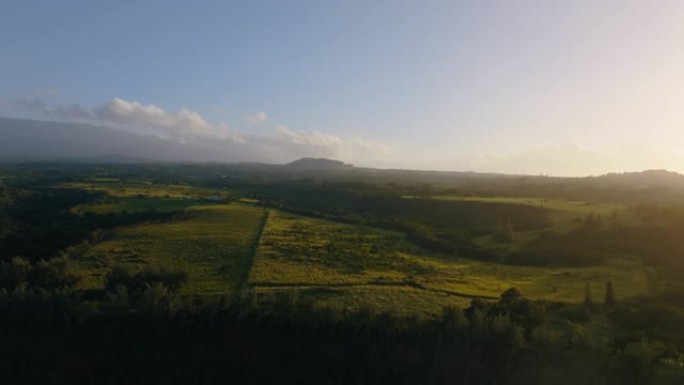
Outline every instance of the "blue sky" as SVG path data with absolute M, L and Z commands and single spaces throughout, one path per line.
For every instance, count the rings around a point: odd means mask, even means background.
M 655 168 L 684 171 L 684 157 L 680 149 L 684 135 L 684 2 L 678 1 L 329 1 L 23 1 L 5 0 L 0 18 L 0 115 L 51 120 L 73 120 L 107 125 L 177 141 L 202 140 L 202 136 L 232 141 L 226 152 L 241 143 L 268 161 L 286 161 L 309 155 L 332 156 L 355 164 L 372 166 L 578 175 Z

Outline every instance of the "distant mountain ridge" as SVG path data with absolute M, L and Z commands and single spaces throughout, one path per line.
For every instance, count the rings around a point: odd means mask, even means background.
M 305 157 L 284 165 L 287 169 L 306 170 L 335 170 L 350 169 L 354 167 L 352 165 L 346 164 L 341 161 L 324 158 L 317 158 Z
M 679 173 L 660 169 L 662 170 L 646 170 L 638 172 L 611 173 L 591 178 L 595 181 L 606 184 L 622 186 L 629 185 L 629 186 L 646 188 L 647 187 L 657 187 L 684 188 L 684 175 Z
M 0 117 L 0 162 L 8 163 L 45 161 L 124 164 L 139 163 L 196 163 L 229 165 L 231 169 L 243 172 L 284 172 L 294 174 L 304 173 L 319 176 L 325 174 L 352 174 L 370 181 L 395 181 L 408 176 L 417 183 L 451 183 L 457 180 L 464 185 L 476 179 L 524 180 L 535 183 L 561 183 L 571 180 L 588 185 L 634 189 L 665 188 L 684 190 L 684 175 L 666 170 L 649 170 L 638 172 L 610 173 L 598 176 L 569 178 L 462 171 L 443 171 L 361 168 L 334 159 L 306 157 L 284 164 L 265 163 L 260 159 L 250 159 L 249 154 L 230 152 L 219 146 L 213 147 L 200 146 L 193 143 L 182 143 L 108 127 L 85 124 L 52 122 Z
M 188 161 L 207 161 L 216 159 L 224 161 L 233 161 L 224 155 L 220 158 L 221 154 L 190 144 L 183 144 L 148 135 L 143 135 L 107 127 L 85 124 L 52 122 L 6 118 L 0 117 L 0 161 L 10 162 L 23 161 L 77 161 L 127 163 L 138 161 L 172 161 L 180 159 Z

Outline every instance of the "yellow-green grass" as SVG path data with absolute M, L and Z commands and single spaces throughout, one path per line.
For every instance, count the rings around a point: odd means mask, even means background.
M 251 204 L 254 204 L 259 203 L 259 199 L 247 198 L 241 197 L 243 198 L 239 198 L 239 202 Z
M 576 268 L 549 268 L 512 266 L 461 259 L 430 252 L 409 243 L 398 233 L 304 217 L 273 210 L 266 224 L 249 281 L 250 286 L 256 290 L 269 292 L 296 290 L 302 293 L 325 293 L 314 297 L 317 303 L 342 309 L 361 304 L 380 310 L 397 310 L 435 313 L 440 306 L 466 303 L 475 297 L 494 299 L 509 287 L 518 287 L 527 298 L 580 303 L 584 297 L 586 284 L 589 283 L 594 299 L 600 302 L 604 294 L 606 282 L 612 280 L 618 299 L 647 294 L 651 284 L 649 271 L 633 260 L 619 258 L 604 266 Z
M 181 210 L 192 205 L 203 203 L 195 200 L 184 198 L 170 198 L 148 197 L 129 197 L 127 198 L 109 198 L 98 202 L 83 204 L 74 207 L 71 211 L 77 214 L 82 214 L 86 212 L 90 212 L 98 214 L 105 214 L 125 212 L 134 212 L 150 210 L 163 211 L 168 211 Z
M 104 182 L 96 180 L 90 181 L 66 183 L 62 187 L 75 188 L 96 192 L 103 192 L 112 197 L 122 198 L 139 197 L 189 198 L 194 199 L 216 195 L 221 196 L 227 196 L 230 194 L 226 191 L 179 184 L 156 184 L 149 182 Z
M 205 198 L 216 196 L 228 200 L 231 195 L 229 191 L 177 184 L 156 184 L 144 181 L 133 181 L 121 182 L 117 179 L 95 178 L 89 181 L 64 184 L 63 187 L 82 189 L 88 191 L 105 193 L 106 197 L 96 202 L 92 202 L 75 206 L 71 211 L 77 214 L 88 212 L 102 214 L 115 213 L 124 211 L 131 212 L 153 209 L 160 211 L 168 211 L 182 209 L 192 205 L 209 203 Z
M 265 214 L 265 209 L 255 206 L 239 204 L 198 206 L 188 208 L 190 218 L 185 220 L 163 223 L 144 224 L 117 229 L 108 239 L 90 248 L 80 259 L 82 264 L 87 270 L 87 275 L 82 288 L 102 288 L 104 276 L 109 269 L 116 264 L 122 264 L 133 269 L 141 269 L 151 267 L 162 267 L 173 270 L 183 270 L 189 274 L 189 282 L 182 292 L 186 294 L 229 294 L 237 291 L 246 277 L 254 252 Z
M 403 251 L 418 252 L 419 248 L 405 241 L 401 234 L 368 227 L 353 226 L 272 210 L 264 230 L 250 278 L 250 285 L 291 285 L 295 284 L 316 285 L 362 284 L 370 282 L 402 282 L 417 274 L 423 273 L 421 264 L 405 257 Z
M 652 284 L 650 272 L 639 265 L 622 260 L 616 260 L 611 264 L 603 266 L 572 268 L 556 268 L 512 266 L 463 260 L 454 262 L 428 261 L 438 272 L 430 277 L 421 278 L 417 281 L 427 288 L 464 294 L 473 296 L 496 297 L 509 287 L 517 287 L 527 298 L 564 302 L 581 302 L 584 298 L 586 284 L 590 285 L 594 299 L 600 300 L 604 297 L 606 282 L 612 281 L 616 291 L 616 296 L 620 299 L 648 294 Z

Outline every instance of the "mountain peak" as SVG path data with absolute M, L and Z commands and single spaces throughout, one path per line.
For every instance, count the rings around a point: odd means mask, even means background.
M 319 158 L 305 157 L 284 165 L 286 167 L 291 169 L 304 170 L 332 170 L 349 169 L 354 167 L 352 165 L 346 164 L 341 161 L 324 158 Z

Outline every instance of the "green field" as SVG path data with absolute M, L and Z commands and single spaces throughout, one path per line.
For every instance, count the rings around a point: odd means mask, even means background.
M 80 189 L 92 192 L 104 193 L 105 197 L 96 201 L 75 206 L 71 211 L 77 214 L 88 212 L 99 214 L 106 214 L 124 212 L 133 212 L 150 210 L 165 211 L 181 210 L 190 206 L 212 204 L 207 198 L 216 197 L 227 203 L 232 199 L 229 191 L 217 190 L 179 184 L 158 184 L 142 181 L 133 181 L 123 182 L 114 178 L 94 178 L 88 182 L 75 182 L 66 184 L 62 187 Z
M 584 297 L 585 285 L 589 283 L 595 298 L 601 298 L 607 280 L 613 281 L 619 298 L 624 298 L 647 294 L 652 273 L 635 261 L 618 259 L 605 266 L 578 268 L 553 268 L 509 266 L 462 259 L 430 252 L 409 243 L 398 233 L 304 217 L 272 210 L 267 222 L 248 284 L 259 293 L 272 293 L 280 291 L 297 291 L 300 295 L 314 297 L 319 305 L 347 309 L 365 306 L 379 310 L 434 314 L 447 304 L 465 305 L 473 298 L 494 299 L 509 287 L 518 287 L 528 298 L 579 303 Z
M 98 202 L 79 205 L 73 208 L 71 211 L 77 214 L 82 214 L 86 212 L 90 212 L 98 214 L 107 214 L 125 212 L 134 212 L 151 210 L 162 211 L 167 211 L 182 210 L 190 206 L 195 205 L 202 204 L 202 202 L 185 198 L 170 198 L 148 197 L 128 197 L 126 198 L 107 198 Z
M 144 224 L 117 229 L 104 241 L 95 245 L 79 258 L 81 263 L 89 272 L 83 283 L 84 288 L 102 288 L 104 275 L 114 264 L 121 264 L 136 269 L 151 267 L 163 267 L 173 270 L 183 270 L 189 274 L 189 283 L 182 291 L 187 294 L 224 294 L 233 293 L 240 288 L 245 279 L 250 266 L 266 210 L 255 206 L 239 204 L 198 206 L 188 208 L 189 219 L 165 223 Z
M 348 225 L 271 210 L 257 254 L 257 258 L 250 279 L 251 285 L 323 285 L 360 284 L 376 281 L 400 282 L 422 272 L 422 266 L 403 254 L 420 252 L 419 248 L 403 240 L 402 234 L 370 228 Z
M 96 202 L 77 206 L 71 210 L 79 215 L 88 212 L 100 214 L 154 210 L 161 211 L 186 210 L 189 219 L 163 223 L 149 223 L 119 228 L 78 258 L 87 272 L 82 287 L 88 289 L 102 288 L 104 275 L 117 263 L 136 269 L 158 266 L 189 273 L 189 283 L 181 293 L 214 295 L 236 293 L 245 285 L 263 299 L 283 295 L 312 299 L 319 306 L 348 310 L 363 308 L 422 316 L 438 315 L 445 305 L 466 306 L 474 298 L 495 299 L 509 287 L 518 287 L 527 298 L 576 303 L 581 302 L 588 282 L 595 298 L 600 299 L 607 281 L 613 281 L 619 299 L 647 294 L 654 286 L 654 273 L 641 265 L 638 259 L 618 255 L 602 266 L 563 268 L 512 266 L 471 260 L 429 251 L 406 240 L 403 234 L 371 227 L 346 224 L 260 208 L 253 199 L 230 204 L 210 204 L 203 198 L 215 195 L 229 198 L 228 192 L 181 185 L 160 185 L 112 180 L 99 180 L 70 186 L 106 193 L 105 197 Z M 550 212 L 551 230 L 561 233 L 575 229 L 581 219 L 590 214 L 600 215 L 608 221 L 625 223 L 633 221 L 635 216 L 628 207 L 616 204 L 537 199 L 440 196 L 433 199 L 515 204 L 542 207 Z M 478 245 L 507 252 L 517 250 L 545 230 L 516 231 L 514 242 L 507 243 L 496 242 L 491 235 L 473 238 Z
M 95 192 L 101 192 L 106 193 L 108 197 L 121 198 L 142 197 L 175 198 L 199 199 L 217 195 L 226 197 L 230 194 L 226 191 L 219 191 L 211 189 L 181 184 L 156 184 L 144 181 L 131 181 L 123 182 L 116 180 L 104 179 L 97 179 L 90 181 L 66 183 L 61 186 L 65 187 L 79 189 Z

